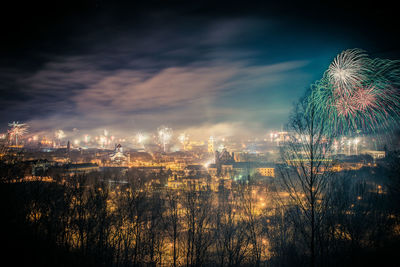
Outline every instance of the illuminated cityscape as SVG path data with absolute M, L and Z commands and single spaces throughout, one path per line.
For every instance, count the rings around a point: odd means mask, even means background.
M 400 50 L 397 44 L 396 9 L 382 3 L 356 5 L 352 3 L 263 2 L 159 1 L 140 2 L 99 0 L 61 1 L 56 2 L 6 3 L 4 12 L 13 15 L 13 21 L 1 17 L 4 26 L 0 66 L 0 213 L 2 217 L 0 257 L 4 266 L 127 266 L 178 267 L 222 266 L 269 267 L 398 266 L 397 254 L 400 247 Z
M 1 134 L 1 143 L 11 151 L 21 151 L 23 160 L 32 161 L 46 159 L 49 166 L 64 166 L 72 164 L 95 164 L 98 168 L 93 169 L 119 167 L 130 168 L 149 167 L 160 168 L 173 171 L 173 176 L 191 166 L 201 166 L 208 175 L 215 176 L 223 174 L 226 178 L 235 176 L 244 177 L 244 169 L 266 177 L 275 177 L 274 170 L 274 165 L 283 163 L 279 151 L 290 139 L 291 133 L 282 131 L 274 131 L 264 134 L 264 139 L 255 138 L 251 139 L 220 138 L 211 136 L 204 140 L 193 140 L 186 134 L 173 135 L 171 128 L 165 132 L 165 127 L 159 128 L 153 133 L 145 133 L 141 132 L 135 136 L 113 136 L 111 131 L 103 130 L 96 137 L 83 133 L 79 135 L 74 134 L 70 136 L 66 135 L 63 130 L 57 130 L 53 136 L 46 134 L 29 133 L 25 130 L 17 133 L 14 125 L 10 123 L 10 130 L 6 133 Z M 386 152 L 378 136 L 362 135 L 355 137 L 342 137 L 334 140 L 332 146 L 332 158 L 358 160 L 359 168 L 373 164 L 377 160 L 385 158 Z M 346 164 L 340 163 L 334 169 L 345 169 Z M 364 156 L 371 157 L 371 162 L 365 162 Z M 19 145 L 14 141 L 17 134 L 19 135 Z M 263 164 L 272 170 L 263 170 Z M 27 124 L 19 124 L 26 128 Z M 232 173 L 228 172 L 228 168 Z

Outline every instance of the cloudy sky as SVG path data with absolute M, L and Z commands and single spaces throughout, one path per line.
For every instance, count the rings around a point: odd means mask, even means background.
M 394 23 L 397 17 L 395 8 L 383 3 L 360 6 L 345 2 L 327 2 L 322 6 L 305 2 L 294 4 L 284 0 L 279 4 L 264 4 L 248 1 L 144 1 L 148 4 L 139 4 L 132 1 L 83 1 L 68 1 L 37 2 L 27 5 L 20 2 L 3 6 L 2 11 L 12 16 L 1 17 L 2 37 L 0 56 L 0 130 L 5 132 L 8 122 L 17 121 L 29 123 L 31 132 L 61 129 L 67 132 L 75 128 L 83 132 L 93 132 L 108 129 L 117 133 L 154 130 L 161 125 L 166 125 L 178 131 L 186 131 L 195 136 L 210 135 L 260 135 L 271 129 L 279 129 L 285 124 L 292 105 L 313 81 L 319 79 L 335 55 L 343 50 L 356 47 L 364 49 L 374 57 L 399 59 L 399 46 L 395 40 L 399 32 Z

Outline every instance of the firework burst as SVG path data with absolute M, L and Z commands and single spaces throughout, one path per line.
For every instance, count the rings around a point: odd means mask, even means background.
M 141 132 L 138 132 L 136 135 L 136 140 L 138 144 L 143 145 L 144 143 L 147 139 L 147 135 Z
M 55 134 L 56 139 L 61 140 L 66 137 L 66 136 L 63 130 L 59 129 L 61 130 L 56 130 L 54 136 Z
M 182 144 L 184 144 L 187 139 L 187 137 L 186 133 L 181 133 L 178 138 L 179 142 Z
M 335 58 L 321 80 L 319 80 L 311 86 L 311 92 L 308 98 L 309 106 L 313 108 L 317 113 L 321 120 L 326 126 L 327 133 L 336 135 L 345 134 L 359 130 L 366 132 L 375 132 L 389 130 L 399 126 L 400 116 L 400 95 L 399 91 L 400 81 L 400 62 L 380 59 L 370 59 L 363 50 L 356 49 L 344 51 Z
M 84 142 L 87 144 L 90 140 L 90 136 L 87 134 L 85 134 L 84 137 Z
M 344 51 L 338 55 L 336 57 L 330 65 L 326 74 L 328 79 L 330 83 L 334 85 L 336 91 L 343 95 L 349 95 L 352 91 L 353 87 L 360 84 L 366 78 L 365 73 L 367 72 L 366 63 L 366 56 L 365 52 L 359 49 L 351 49 Z
M 352 97 L 352 104 L 355 109 L 362 112 L 377 108 L 378 108 L 377 101 L 378 103 L 378 101 L 377 97 L 379 93 L 376 89 L 374 85 L 364 88 L 358 88 L 354 93 Z
M 336 100 L 335 107 L 339 116 L 349 117 L 354 115 L 356 111 L 355 106 L 351 97 L 341 97 Z
M 158 128 L 158 135 L 160 142 L 163 146 L 163 151 L 165 152 L 166 150 L 166 146 L 169 142 L 172 136 L 172 129 L 164 126 L 162 126 Z
M 11 128 L 8 132 L 10 136 L 10 138 L 15 138 L 15 145 L 18 146 L 18 138 L 23 136 L 28 130 L 28 125 L 24 124 L 26 123 L 22 123 L 16 122 L 15 121 L 13 122 L 8 124 L 9 128 L 10 126 Z

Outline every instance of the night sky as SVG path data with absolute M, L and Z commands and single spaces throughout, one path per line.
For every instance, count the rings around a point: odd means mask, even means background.
M 358 47 L 364 49 L 373 57 L 400 59 L 400 49 L 395 37 L 399 35 L 397 8 L 382 1 L 362 6 L 343 1 L 327 2 L 323 6 L 311 3 L 281 1 L 277 4 L 264 4 L 248 1 L 142 1 L 147 3 L 108 1 L 63 1 L 16 3 L 2 5 L 1 27 L 2 35 L 0 58 L 0 131 L 4 132 L 11 121 L 27 122 L 30 126 L 30 132 L 62 130 L 69 132 L 75 128 L 82 132 L 96 132 L 105 129 L 121 134 L 139 131 L 153 131 L 161 125 L 167 125 L 177 131 L 186 131 L 194 136 L 223 135 L 261 135 L 272 129 L 279 129 L 285 124 L 292 105 L 313 81 L 319 79 L 335 55 L 345 49 Z

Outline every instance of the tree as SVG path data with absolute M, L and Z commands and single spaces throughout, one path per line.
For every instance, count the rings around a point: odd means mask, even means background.
M 219 266 L 240 266 L 246 258 L 250 244 L 250 239 L 247 230 L 247 223 L 242 220 L 243 204 L 241 195 L 234 193 L 230 190 L 229 194 L 224 194 L 225 197 L 218 198 L 218 207 L 215 216 L 215 227 L 216 250 Z
M 186 235 L 185 238 L 186 266 L 201 266 L 205 265 L 206 257 L 212 243 L 212 232 L 210 231 L 212 224 L 213 213 L 212 204 L 212 193 L 208 190 L 196 190 L 195 186 L 190 186 L 185 192 L 182 200 L 184 211 L 184 223 Z
M 166 192 L 166 215 L 164 216 L 165 222 L 165 228 L 168 234 L 172 244 L 172 262 L 174 267 L 176 267 L 178 262 L 179 253 L 178 248 L 178 244 L 180 236 L 181 227 L 180 200 L 181 202 L 180 196 L 180 192 L 175 192 L 170 190 Z
M 288 195 L 288 199 L 284 201 L 285 205 L 289 204 L 286 209 L 296 230 L 304 237 L 306 252 L 309 256 L 309 262 L 312 267 L 317 266 L 317 260 L 322 253 L 323 247 L 320 246 L 322 238 L 322 229 L 325 213 L 329 200 L 329 183 L 332 176 L 331 169 L 333 162 L 330 156 L 330 152 L 332 136 L 328 135 L 325 130 L 323 121 L 320 120 L 313 105 L 308 102 L 306 98 L 301 100 L 295 106 L 288 125 L 288 130 L 290 138 L 281 148 L 281 154 L 284 165 L 278 168 L 280 186 Z

